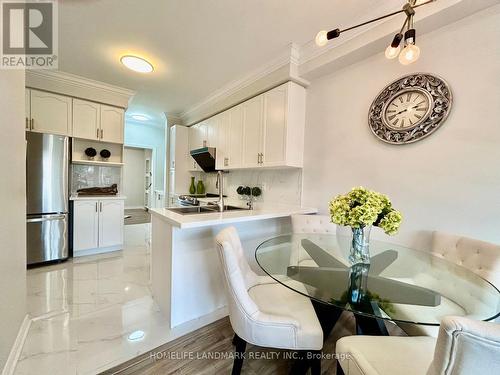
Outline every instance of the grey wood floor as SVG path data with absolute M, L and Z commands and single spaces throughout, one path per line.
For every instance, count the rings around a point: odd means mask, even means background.
M 142 224 L 151 222 L 151 214 L 145 209 L 125 209 L 125 218 L 124 223 L 125 225 L 129 225 Z
M 233 360 L 230 355 L 235 352 L 232 342 L 234 333 L 227 317 L 153 350 L 126 363 L 103 373 L 103 374 L 138 375 L 158 375 L 181 374 L 198 375 L 231 374 Z M 242 374 L 247 375 L 288 374 L 293 360 L 284 358 L 284 354 L 289 352 L 247 345 L 246 358 L 243 365 Z M 335 353 L 335 343 L 340 337 L 354 334 L 355 322 L 352 314 L 344 312 L 324 345 L 323 353 Z M 323 359 L 322 364 L 322 374 L 336 374 L 336 359 Z M 395 325 L 388 323 L 387 327 L 391 335 L 404 335 L 403 331 Z M 207 358 L 206 355 L 218 355 L 218 358 Z

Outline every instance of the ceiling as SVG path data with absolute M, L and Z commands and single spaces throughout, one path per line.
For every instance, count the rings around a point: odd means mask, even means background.
M 353 24 L 401 7 L 401 0 L 265 0 L 59 0 L 59 70 L 131 89 L 137 92 L 127 112 L 146 114 L 156 123 L 164 123 L 163 113 L 181 113 L 223 86 L 241 77 L 282 54 L 291 41 L 301 45 L 312 40 L 318 30 L 349 26 Z M 154 64 L 155 70 L 152 74 L 140 74 L 128 70 L 119 63 L 119 58 L 125 54 L 134 54 L 144 57 Z

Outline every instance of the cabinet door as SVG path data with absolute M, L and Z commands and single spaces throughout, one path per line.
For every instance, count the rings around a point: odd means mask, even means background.
M 98 201 L 94 200 L 82 200 L 80 201 L 74 201 L 74 210 L 73 223 L 74 227 L 73 232 L 73 248 L 75 252 L 85 250 L 98 248 L 98 235 L 99 231 L 98 216 Z
M 243 167 L 255 167 L 260 166 L 260 159 L 259 155 L 261 151 L 261 136 L 262 122 L 263 100 L 263 96 L 260 95 L 242 104 L 243 106 Z
M 227 169 L 229 165 L 228 162 L 228 140 L 229 124 L 230 118 L 229 111 L 226 111 L 216 116 L 217 140 L 215 144 L 216 150 L 216 169 L 220 170 Z
M 96 103 L 91 102 L 78 99 L 73 99 L 73 137 L 88 139 L 100 139 L 100 105 Z
M 242 164 L 243 144 L 243 107 L 244 106 L 240 105 L 235 107 L 229 111 L 229 123 L 227 127 L 227 156 L 227 163 L 229 168 L 241 168 Z
M 25 90 L 25 128 L 26 130 L 30 130 L 30 122 L 31 118 L 30 107 L 30 91 L 32 90 L 26 89 Z
M 218 133 L 218 126 L 221 118 L 221 114 L 219 114 L 205 121 L 206 127 L 206 146 L 209 147 L 217 147 L 218 137 L 217 139 Z
M 99 202 L 99 248 L 122 245 L 123 243 L 124 210 L 124 200 L 103 200 Z
M 170 165 L 169 169 L 175 169 L 176 157 L 176 153 L 178 145 L 178 143 L 176 137 L 177 131 L 176 133 L 177 127 L 178 126 L 174 126 L 170 128 L 169 149 L 169 159 Z
M 189 136 L 189 140 L 190 150 L 201 148 L 207 146 L 207 126 L 206 122 L 201 122 L 190 127 Z
M 35 90 L 31 90 L 31 117 L 32 119 L 31 130 L 37 132 L 62 135 L 71 135 L 72 105 L 72 99 L 69 97 Z
M 100 116 L 101 136 L 101 140 L 106 142 L 119 143 L 123 143 L 124 123 L 124 110 L 121 108 L 113 107 L 111 106 L 101 105 Z
M 200 131 L 201 124 L 195 124 L 189 128 L 189 151 L 203 147 L 202 142 L 203 142 L 202 138 L 201 129 Z
M 262 161 L 264 166 L 281 166 L 285 164 L 286 150 L 286 130 L 287 91 L 286 86 L 280 86 L 264 94 L 264 108 Z

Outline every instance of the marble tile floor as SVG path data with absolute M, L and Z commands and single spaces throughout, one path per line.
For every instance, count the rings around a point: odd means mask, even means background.
M 150 287 L 150 259 L 149 238 L 150 224 L 125 226 L 125 248 L 121 251 L 100 255 L 77 258 L 61 264 L 28 270 L 27 279 L 27 300 L 28 312 L 32 320 L 22 351 L 15 369 L 15 375 L 77 375 L 95 374 L 115 366 L 185 334 L 189 330 L 204 325 L 203 321 L 195 321 L 171 330 L 167 320 L 152 299 Z M 144 337 L 136 341 L 129 340 L 130 333 L 138 330 L 144 331 Z

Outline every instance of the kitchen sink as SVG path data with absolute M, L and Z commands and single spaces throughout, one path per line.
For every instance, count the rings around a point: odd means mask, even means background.
M 194 206 L 182 207 L 168 208 L 168 211 L 183 215 L 199 214 L 210 213 L 215 213 L 219 212 L 217 206 L 213 205 L 214 206 Z M 224 211 L 246 210 L 246 208 L 239 207 L 235 206 L 228 205 L 224 206 Z

